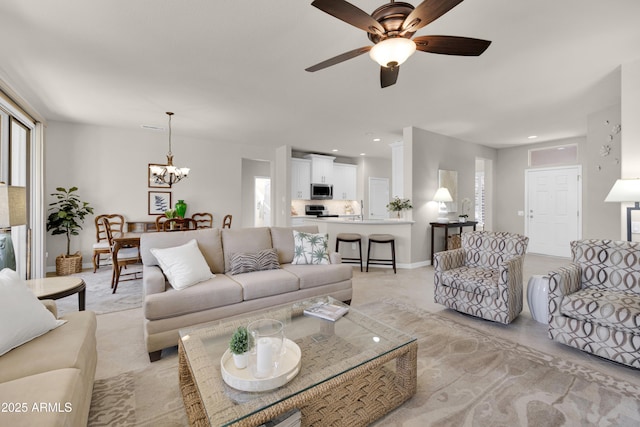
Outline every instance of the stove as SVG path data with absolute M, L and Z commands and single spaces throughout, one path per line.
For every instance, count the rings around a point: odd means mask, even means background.
M 305 205 L 305 215 L 312 215 L 320 218 L 335 217 L 339 217 L 339 215 L 333 214 L 329 214 L 329 212 L 324 205 Z

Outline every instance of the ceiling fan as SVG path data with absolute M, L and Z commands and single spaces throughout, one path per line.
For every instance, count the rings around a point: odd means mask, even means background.
M 369 52 L 371 58 L 381 65 L 380 77 L 382 88 L 395 84 L 398 77 L 400 65 L 416 51 L 451 55 L 478 56 L 487 49 L 492 41 L 456 36 L 422 36 L 412 39 L 415 32 L 445 14 L 464 0 L 425 0 L 416 7 L 408 3 L 392 1 L 378 8 L 370 15 L 344 0 L 314 0 L 311 5 L 347 23 L 367 32 L 367 36 L 375 45 L 366 46 L 349 51 L 309 67 L 306 71 L 315 72 Z

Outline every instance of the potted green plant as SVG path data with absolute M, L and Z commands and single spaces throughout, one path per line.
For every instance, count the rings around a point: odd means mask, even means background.
M 75 192 L 79 189 L 75 186 L 68 189 L 61 187 L 56 187 L 57 192 L 50 195 L 58 199 L 49 204 L 49 213 L 46 224 L 47 231 L 51 231 L 53 235 L 66 235 L 67 241 L 66 250 L 66 254 L 59 255 L 56 259 L 56 275 L 65 275 L 80 272 L 82 268 L 82 257 L 80 251 L 72 255 L 70 251 L 71 235 L 78 235 L 86 216 L 93 213 L 93 208 L 89 206 L 89 202 L 82 202 Z
M 229 345 L 230 352 L 232 353 L 235 366 L 239 369 L 243 369 L 247 367 L 248 363 L 249 337 L 246 327 L 240 326 L 234 333 L 231 338 Z
M 406 198 L 407 199 L 402 199 L 396 196 L 393 200 L 386 205 L 387 210 L 391 212 L 395 212 L 398 219 L 401 217 L 401 212 L 404 210 L 412 209 L 412 205 L 410 199 Z

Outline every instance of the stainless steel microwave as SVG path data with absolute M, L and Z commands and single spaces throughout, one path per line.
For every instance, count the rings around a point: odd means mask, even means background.
M 315 184 L 311 183 L 311 200 L 329 200 L 333 199 L 333 185 L 327 184 Z

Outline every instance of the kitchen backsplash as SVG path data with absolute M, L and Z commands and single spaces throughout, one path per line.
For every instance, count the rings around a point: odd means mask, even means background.
M 305 215 L 305 205 L 313 204 L 314 205 L 324 205 L 330 214 L 344 215 L 353 214 L 360 214 L 360 201 L 328 200 L 292 200 L 291 205 L 291 215 Z

